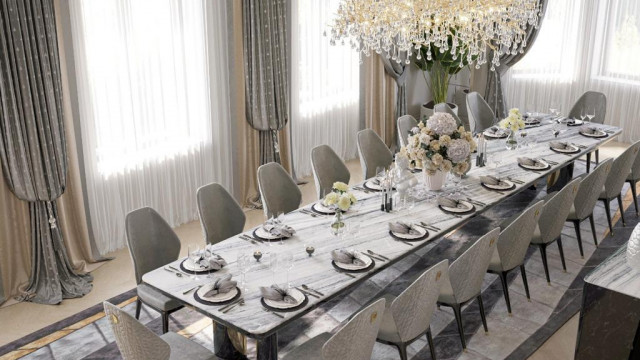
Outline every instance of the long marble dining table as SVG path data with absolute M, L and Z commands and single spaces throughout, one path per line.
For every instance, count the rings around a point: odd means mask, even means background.
M 229 264 L 208 278 L 201 275 L 199 280 L 190 279 L 187 275 L 179 277 L 160 268 L 143 275 L 143 282 L 192 309 L 212 319 L 214 323 L 214 348 L 217 355 L 223 358 L 243 358 L 232 346 L 226 330 L 231 329 L 257 341 L 257 355 L 259 359 L 277 359 L 277 333 L 323 303 L 349 291 L 369 278 L 399 261 L 410 254 L 441 239 L 444 235 L 464 225 L 470 218 L 487 210 L 512 195 L 528 188 L 541 178 L 557 171 L 619 135 L 622 130 L 612 126 L 592 124 L 608 132 L 607 138 L 589 138 L 578 133 L 579 128 L 564 125 L 556 138 L 550 124 L 540 126 L 527 129 L 527 140 L 533 144 L 517 150 L 505 150 L 505 139 L 488 141 L 487 149 L 490 156 L 488 166 L 472 168 L 459 184 L 464 196 L 486 205 L 476 205 L 477 212 L 467 215 L 450 215 L 440 210 L 434 197 L 416 202 L 414 208 L 387 212 L 380 211 L 380 193 L 351 190 L 360 203 L 345 215 L 346 224 L 358 222 L 360 227 L 357 233 L 336 237 L 329 230 L 333 216 L 312 216 L 301 209 L 310 210 L 310 205 L 285 215 L 285 223 L 296 230 L 297 234 L 281 243 L 253 243 L 238 236 L 232 237 L 213 246 L 214 251 L 226 259 Z M 273 277 L 265 255 L 261 262 L 252 261 L 252 267 L 246 275 L 248 291 L 243 294 L 244 304 L 226 313 L 219 311 L 220 306 L 204 305 L 194 299 L 194 292 L 183 294 L 186 290 L 211 281 L 221 275 L 230 274 L 238 281 L 242 275 L 236 263 L 238 253 L 250 255 L 259 249 L 263 254 L 291 252 L 295 258 L 289 280 L 292 285 L 298 287 L 305 285 L 325 295 L 318 298 L 309 296 L 307 305 L 300 310 L 276 314 L 264 311 L 259 286 L 271 286 Z M 352 276 L 336 271 L 332 265 L 331 251 L 339 248 L 357 249 L 364 252 L 371 250 L 388 258 L 388 261 L 376 261 L 372 270 Z M 388 232 L 388 223 L 399 220 L 410 222 L 423 222 L 442 230 L 432 231 L 427 239 L 409 244 L 393 239 Z M 514 189 L 509 191 L 491 191 L 481 186 L 479 176 L 497 174 L 519 180 Z M 521 156 L 546 159 L 554 162 L 547 171 L 528 171 L 518 166 L 516 158 Z M 569 155 L 551 151 L 549 141 L 565 141 L 584 146 L 579 153 Z M 286 283 L 285 269 L 276 274 L 278 284 Z M 305 250 L 306 246 L 313 246 L 316 252 L 310 257 Z M 183 258 L 169 264 L 178 268 Z M 242 233 L 250 236 L 254 229 Z

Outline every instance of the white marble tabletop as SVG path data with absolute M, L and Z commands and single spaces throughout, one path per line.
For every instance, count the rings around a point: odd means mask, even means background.
M 361 225 L 357 236 L 345 235 L 343 239 L 335 238 L 328 229 L 333 216 L 321 216 L 313 217 L 298 210 L 285 215 L 286 224 L 296 229 L 296 235 L 281 243 L 253 244 L 236 236 L 215 245 L 214 250 L 230 263 L 210 278 L 201 275 L 199 281 L 192 280 L 187 276 L 177 277 L 161 268 L 143 275 L 143 281 L 151 286 L 210 317 L 215 321 L 253 338 L 262 339 L 274 333 L 315 308 L 319 304 L 348 291 L 358 284 L 406 256 L 425 246 L 434 246 L 443 235 L 461 226 L 475 214 L 459 216 L 446 214 L 439 210 L 434 199 L 417 202 L 414 208 L 387 213 L 380 211 L 380 194 L 361 191 L 353 191 L 360 203 L 345 215 L 346 224 L 357 222 Z M 603 125 L 595 125 L 610 132 L 609 137 L 602 139 L 588 138 L 578 134 L 578 128 L 563 126 L 560 135 L 555 140 L 549 125 L 528 129 L 527 141 L 538 141 L 534 146 L 507 152 L 504 139 L 490 141 L 488 147 L 490 153 L 497 154 L 501 162 L 496 168 L 490 160 L 488 166 L 480 168 L 474 167 L 462 181 L 461 186 L 467 185 L 464 195 L 487 205 L 476 207 L 479 213 L 500 202 L 513 193 L 526 189 L 538 179 L 560 168 L 618 135 L 622 129 Z M 295 312 L 283 313 L 284 319 L 263 310 L 260 300 L 259 286 L 271 286 L 273 277 L 268 265 L 266 253 L 272 252 L 281 253 L 291 251 L 294 257 L 294 266 L 290 273 L 290 281 L 293 286 L 307 285 L 325 294 L 320 298 L 310 297 L 307 307 Z M 238 253 L 250 255 L 259 248 L 264 255 L 261 263 L 252 262 L 253 266 L 247 274 L 248 292 L 244 293 L 245 304 L 225 314 L 218 311 L 219 306 L 207 306 L 196 301 L 192 293 L 183 296 L 183 291 L 202 283 L 206 283 L 223 274 L 230 274 L 239 282 L 241 277 L 236 261 Z M 331 262 L 331 251 L 339 248 L 356 249 L 365 252 L 369 249 L 392 260 L 384 262 L 376 260 L 375 267 L 366 273 L 355 274 L 355 279 L 334 270 Z M 394 240 L 388 233 L 388 222 L 397 221 L 422 222 L 439 227 L 441 231 L 430 231 L 430 237 L 424 241 L 412 242 L 413 246 Z M 479 184 L 479 176 L 486 174 L 510 176 L 523 182 L 510 191 L 496 192 L 485 189 Z M 527 171 L 518 166 L 516 160 L 520 156 L 539 157 L 560 163 L 545 171 Z M 567 155 L 556 153 L 549 149 L 548 140 L 568 141 L 588 147 L 577 154 Z M 286 283 L 286 270 L 275 273 L 279 284 Z M 315 253 L 310 258 L 305 251 L 306 246 L 315 246 Z M 182 259 L 171 264 L 178 267 Z M 253 229 L 244 233 L 251 235 Z
M 626 244 L 587 275 L 584 280 L 587 283 L 602 287 L 610 290 L 640 299 L 640 271 L 629 266 L 627 262 L 626 253 Z

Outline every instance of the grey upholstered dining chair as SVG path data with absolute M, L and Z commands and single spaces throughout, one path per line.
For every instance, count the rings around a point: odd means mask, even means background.
M 185 359 L 210 360 L 219 359 L 207 349 L 196 343 L 182 336 L 172 332 L 167 333 L 161 336 L 157 335 L 117 306 L 105 301 L 103 304 L 106 317 L 112 328 L 116 342 L 122 356 L 126 360 L 145 360 L 152 359 L 156 360 Z
M 350 179 L 350 172 L 342 160 L 329 145 L 321 145 L 312 149 L 311 158 L 312 169 L 316 188 L 319 200 L 332 191 L 333 183 L 339 181 L 348 184 Z
M 482 300 L 481 291 L 484 275 L 487 270 L 499 236 L 500 228 L 495 228 L 478 240 L 452 263 L 446 271 L 437 304 L 453 308 L 463 349 L 466 349 L 466 340 L 465 340 L 461 309 L 463 305 L 471 301 L 476 297 L 480 309 L 480 313 L 485 332 L 488 332 L 484 308 Z
M 221 185 L 217 183 L 212 183 L 201 187 L 197 191 L 197 199 L 198 211 L 206 242 L 208 244 L 214 244 L 236 235 L 242 232 L 244 228 L 246 217 L 241 207 L 226 189 Z
M 386 306 L 382 322 L 377 338 L 377 342 L 397 346 L 402 360 L 408 359 L 407 346 L 426 333 L 432 360 L 436 359 L 434 346 L 430 326 L 431 318 L 434 312 L 442 283 L 442 274 L 447 271 L 449 261 L 443 260 L 426 271 L 421 275 L 406 289 L 398 297 L 388 294 L 383 296 L 386 301 Z
M 257 173 L 259 189 L 263 203 L 264 212 L 267 217 L 270 217 L 281 212 L 287 213 L 297 209 L 300 205 L 302 199 L 302 195 L 300 190 L 296 183 L 281 165 L 274 162 L 263 165 L 259 167 Z
M 363 176 L 366 180 L 376 175 L 375 173 L 377 168 L 380 167 L 388 168 L 393 162 L 393 156 L 390 150 L 378 135 L 371 129 L 365 129 L 358 132 L 357 137 L 357 145 L 359 153 Z
M 613 163 L 613 159 L 607 159 L 599 165 L 591 172 L 584 175 L 578 192 L 575 198 L 573 205 L 566 220 L 573 223 L 576 232 L 576 236 L 581 257 L 584 257 L 584 252 L 582 242 L 580 227 L 581 222 L 589 218 L 595 246 L 598 245 L 593 212 L 599 196 L 602 190 Z
M 496 118 L 496 116 L 493 111 L 479 93 L 475 92 L 472 92 L 467 95 L 467 108 L 470 130 L 474 133 L 479 133 L 494 125 Z
M 640 179 L 640 156 L 636 156 L 631 168 L 629 175 L 627 177 L 626 182 L 630 184 L 630 186 L 632 193 L 637 217 L 640 213 L 639 212 L 636 186 Z
M 626 222 L 624 216 L 624 211 L 621 194 L 622 189 L 637 155 L 640 147 L 640 141 L 637 141 L 628 148 L 618 157 L 614 160 L 604 186 L 599 196 L 599 200 L 604 201 L 605 209 L 611 237 L 614 234 L 611 217 L 610 206 L 610 202 L 615 198 L 617 198 L 623 226 L 625 226 Z
M 139 318 L 142 303 L 161 313 L 163 333 L 168 332 L 168 318 L 169 314 L 183 307 L 179 302 L 164 295 L 141 281 L 144 274 L 177 260 L 181 246 L 179 238 L 165 220 L 153 209 L 149 207 L 143 207 L 127 214 L 125 222 L 127 241 L 133 262 L 137 286 L 136 319 Z
M 538 221 L 538 225 L 531 240 L 531 244 L 539 247 L 547 281 L 550 286 L 550 277 L 546 250 L 547 246 L 555 241 L 557 242 L 563 268 L 566 272 L 566 264 L 562 245 L 561 236 L 562 230 L 579 189 L 582 178 L 575 178 L 567 184 L 559 191 L 550 193 L 545 197 L 545 203 Z
M 527 298 L 530 299 L 530 295 L 524 263 L 526 254 L 539 218 L 542 209 L 544 205 L 544 201 L 539 201 L 529 207 L 506 225 L 499 235 L 497 247 L 493 254 L 487 272 L 496 274 L 500 277 L 508 313 L 512 313 L 507 280 L 507 276 L 509 272 L 519 267 L 521 274 Z
M 580 118 L 584 111 L 590 111 L 595 110 L 595 116 L 591 121 L 595 123 L 603 124 L 606 116 L 606 97 L 602 92 L 587 91 L 576 101 L 569 113 L 568 117 L 576 119 Z M 587 173 L 590 169 L 591 152 L 587 156 Z M 599 162 L 599 151 L 596 147 L 595 154 L 595 159 L 597 165 Z
M 310 360 L 333 360 L 338 359 L 361 360 L 369 360 L 372 354 L 375 341 L 385 310 L 385 299 L 379 299 L 358 312 L 346 324 L 333 335 L 327 332 L 321 334 L 309 340 L 285 355 L 283 360 L 297 360 L 301 359 Z
M 404 115 L 399 117 L 397 121 L 397 129 L 401 148 L 402 147 L 407 145 L 407 140 L 409 136 L 412 129 L 418 126 L 417 120 L 411 115 Z
M 459 117 L 447 103 L 439 103 L 434 106 L 434 111 L 437 113 L 447 113 L 451 115 L 456 121 L 459 127 L 460 126 L 464 126 L 465 130 L 469 131 L 470 127 L 468 122 L 464 122 L 461 117 Z

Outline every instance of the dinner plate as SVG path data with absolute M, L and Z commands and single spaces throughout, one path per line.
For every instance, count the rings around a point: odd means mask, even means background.
M 294 303 L 289 303 L 282 301 L 276 301 L 262 298 L 263 303 L 270 308 L 281 310 L 289 310 L 301 306 L 307 299 L 306 295 L 300 291 L 296 289 L 292 288 L 287 290 L 289 295 L 293 297 L 297 301 Z
M 538 163 L 541 163 L 545 165 L 543 166 L 533 166 L 525 165 L 518 163 L 519 166 L 525 169 L 529 170 L 533 170 L 537 171 L 546 170 L 550 168 L 550 165 L 546 162 L 542 160 L 539 160 Z
M 378 184 L 374 183 L 373 179 L 369 180 L 367 180 L 363 185 L 366 189 L 374 191 L 381 191 L 383 190 L 381 186 Z
M 568 147 L 564 149 L 560 149 L 552 147 L 549 148 L 554 151 L 559 153 L 570 154 L 576 153 L 580 152 L 580 149 L 573 145 L 568 145 Z
M 421 233 L 416 235 L 406 234 L 402 234 L 389 230 L 390 235 L 395 238 L 399 240 L 410 241 L 416 241 L 423 240 L 427 238 L 428 238 L 429 234 L 427 230 L 421 227 L 417 226 L 413 226 L 413 229 Z
M 360 266 L 355 264 L 349 264 L 338 262 L 332 260 L 332 265 L 340 270 L 343 270 L 351 272 L 365 271 L 370 269 L 374 264 L 374 260 L 368 256 L 364 254 L 362 254 L 362 259 L 365 263 L 365 265 L 364 266 Z
M 507 190 L 511 190 L 515 188 L 515 184 L 512 182 L 508 180 L 501 179 L 500 183 L 496 185 L 492 185 L 481 182 L 482 186 L 491 190 L 497 190 L 502 191 Z
M 489 133 L 485 131 L 484 133 L 483 131 L 484 136 L 490 139 L 502 139 L 507 137 L 508 135 L 507 133 L 503 131 L 501 135 L 497 135 L 493 133 Z
M 603 138 L 608 136 L 608 134 L 602 130 L 599 130 L 598 132 L 594 134 L 590 134 L 584 133 L 581 131 L 580 130 L 580 134 L 586 137 L 595 138 Z
M 323 202 L 317 202 L 312 205 L 311 210 L 319 214 L 324 215 L 334 215 L 336 211 L 336 210 L 333 209 L 326 206 L 321 203 Z
M 216 305 L 216 306 L 228 304 L 238 299 L 242 295 L 240 289 L 237 288 L 233 289 L 227 293 L 219 294 L 209 297 L 204 297 L 204 289 L 203 287 L 194 292 L 194 296 L 195 300 L 206 305 Z
M 448 213 L 457 214 L 467 214 L 475 211 L 475 206 L 469 202 L 464 200 L 459 201 L 459 203 L 465 206 L 464 207 L 448 207 L 440 205 L 438 205 L 441 210 Z
M 262 226 L 254 230 L 253 235 L 257 238 L 261 240 L 268 241 L 274 241 L 283 239 L 287 239 L 290 237 L 284 236 L 280 236 L 274 235 L 265 230 Z
M 585 123 L 581 120 L 575 120 L 575 118 L 573 122 L 568 122 L 567 120 L 566 125 L 569 126 L 573 127 L 577 126 L 581 126 Z
M 190 258 L 186 258 L 180 265 L 180 269 L 185 272 L 192 274 L 199 273 L 205 273 L 214 272 L 218 270 L 207 268 L 203 268 L 199 265 L 194 264 L 193 260 Z

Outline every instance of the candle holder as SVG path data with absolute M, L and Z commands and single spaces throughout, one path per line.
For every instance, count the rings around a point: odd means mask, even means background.
M 262 256 L 262 252 L 260 250 L 256 250 L 255 252 L 254 250 L 253 257 L 257 260 L 255 261 L 260 262 L 260 260 Z
M 306 252 L 307 252 L 309 257 L 311 257 L 314 252 L 315 252 L 315 248 L 312 246 L 307 246 L 306 248 Z

